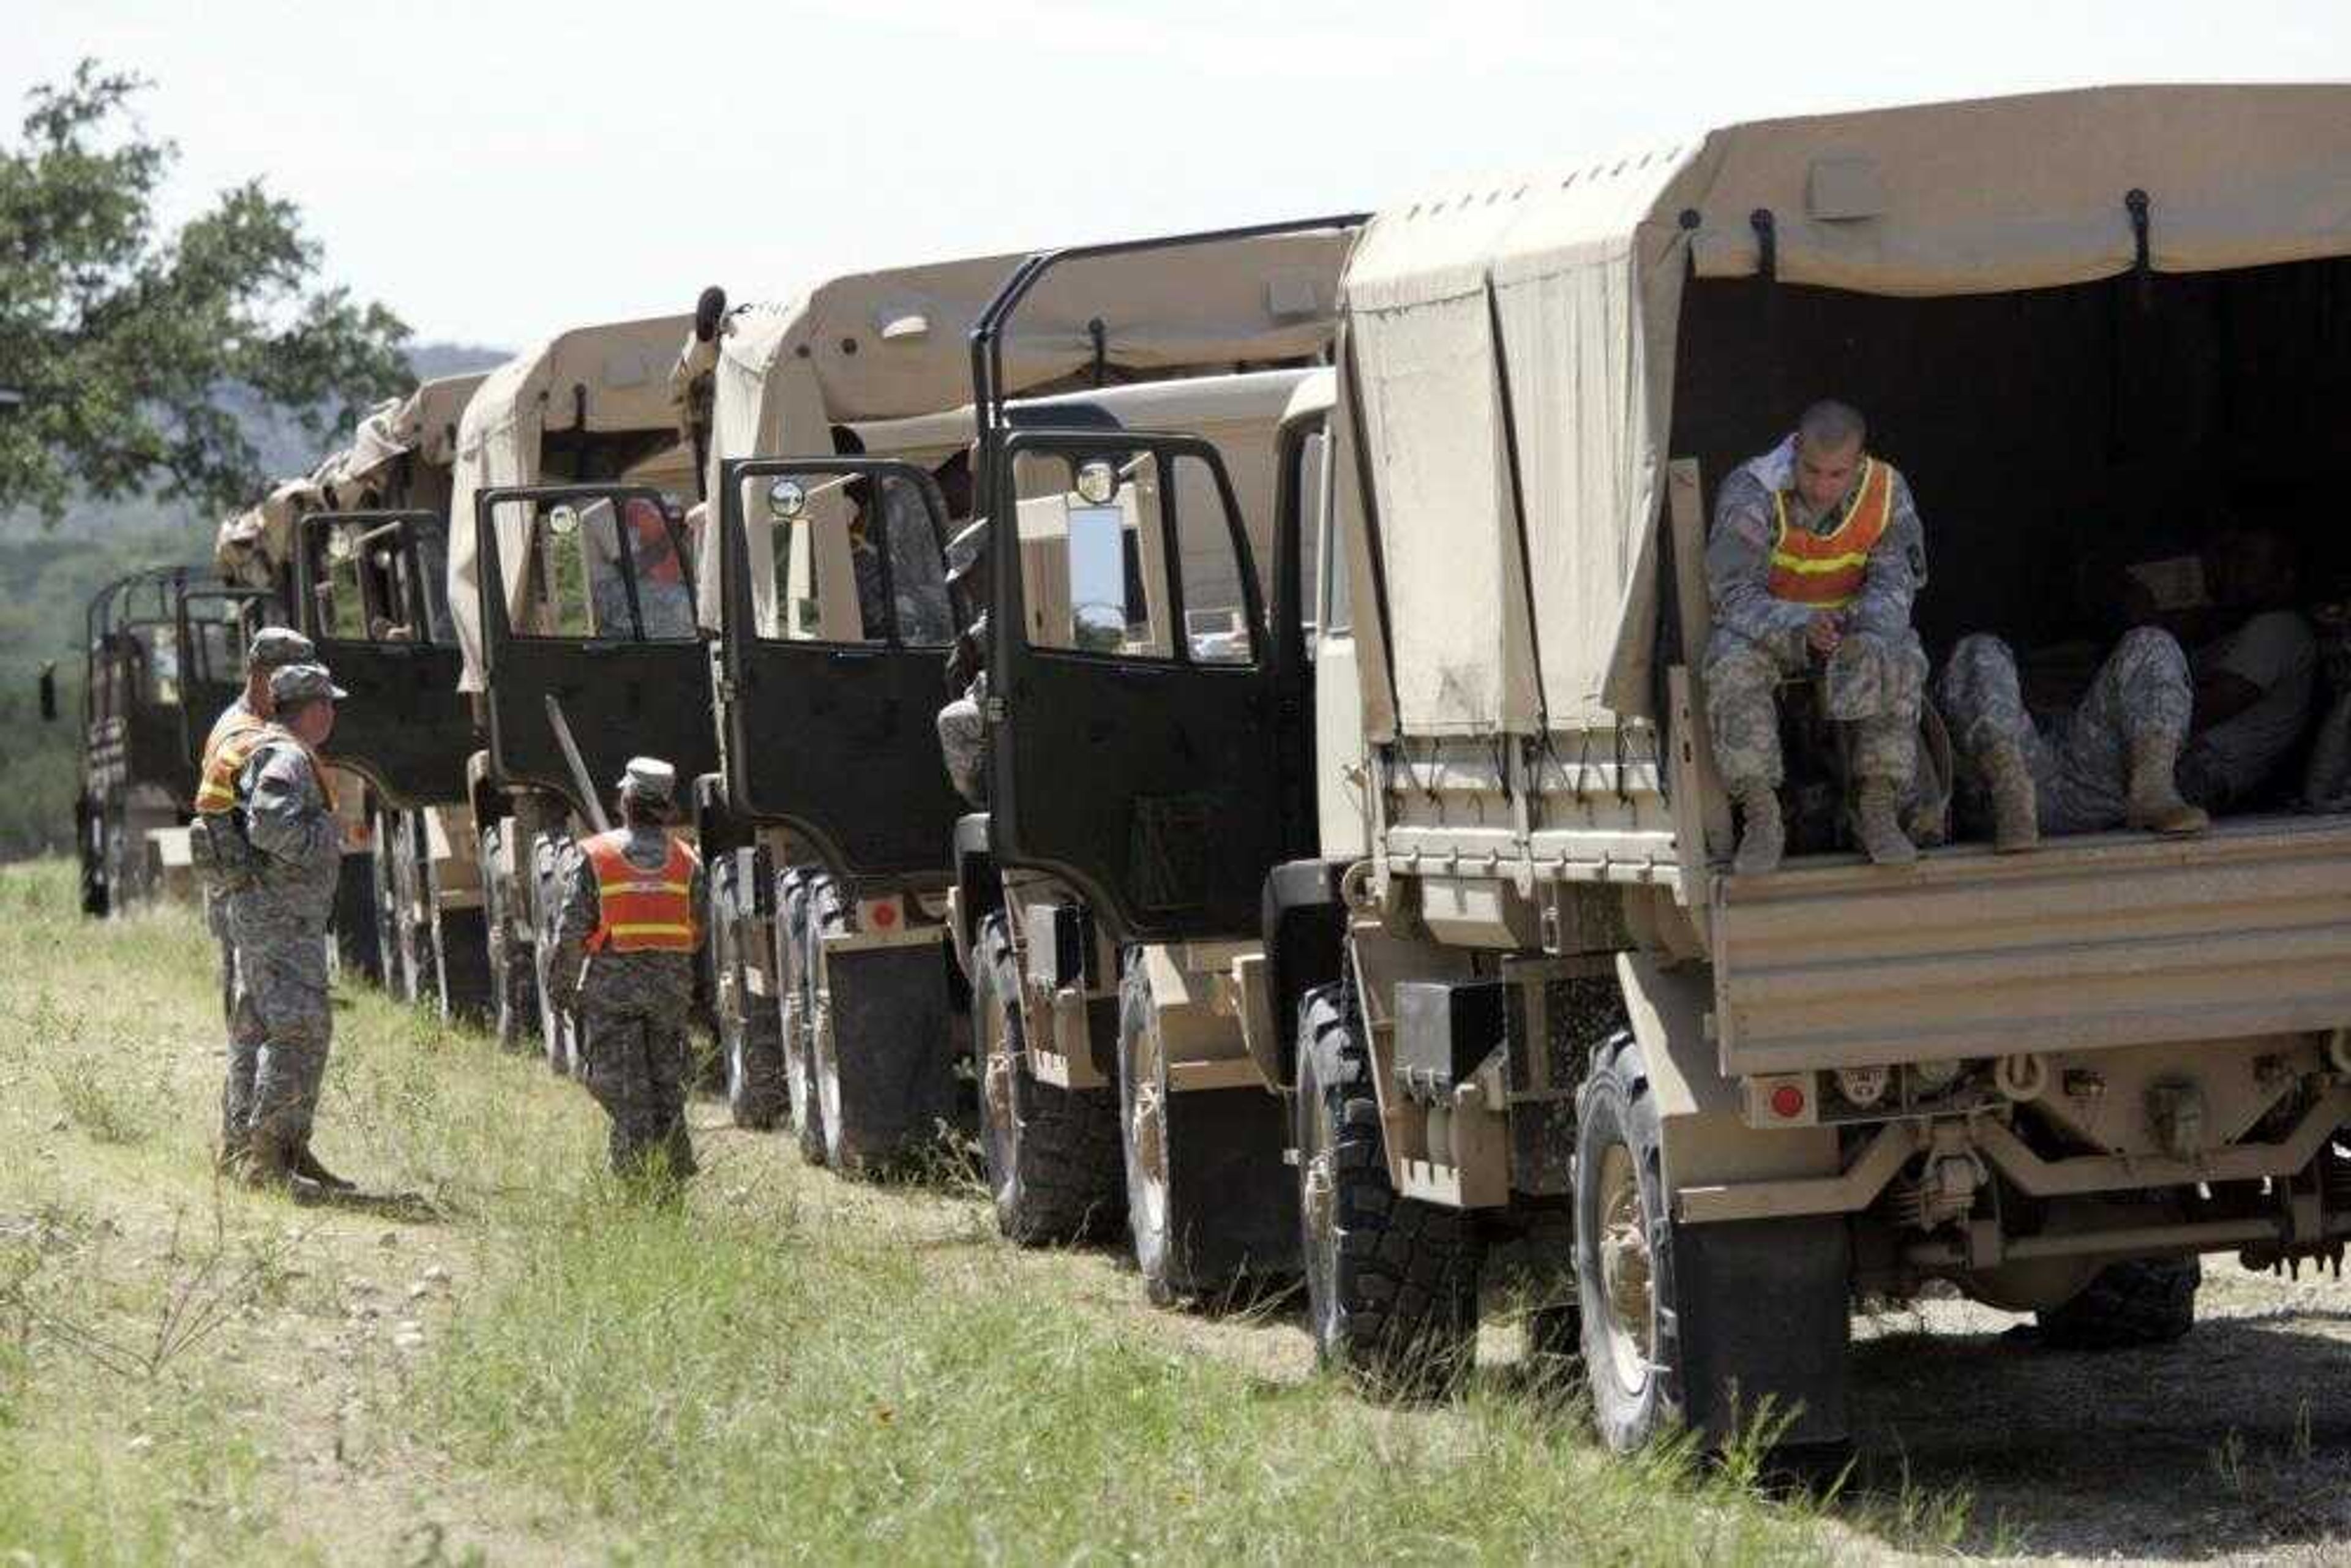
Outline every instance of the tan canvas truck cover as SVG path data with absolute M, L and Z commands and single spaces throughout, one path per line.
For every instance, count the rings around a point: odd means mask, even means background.
M 427 465 L 444 469 L 454 465 L 459 423 L 465 407 L 487 377 L 478 372 L 434 379 L 422 384 L 405 399 L 385 402 L 361 420 L 350 444 L 322 465 L 318 476 L 338 508 L 359 507 L 371 487 L 379 493 L 398 460 L 412 454 Z
M 1394 714 L 1379 691 L 1370 722 L 1378 738 L 1604 727 L 1615 716 L 1651 716 L 1657 538 L 1673 402 L 1676 337 L 1684 278 L 1752 276 L 1761 254 L 1750 214 L 1773 214 L 1780 281 L 1908 298 L 2033 289 L 2098 280 L 2133 268 L 2137 242 L 2124 197 L 2136 188 L 2152 196 L 2148 264 L 2158 273 L 2233 269 L 2351 253 L 2351 86 L 2114 87 L 1737 125 L 1684 143 L 1535 176 L 1499 180 L 1380 214 L 1364 233 L 1345 277 L 1344 325 L 1389 594 Z M 1519 481 L 1514 497 L 1504 419 L 1504 365 Z
M 380 485 L 397 460 L 413 451 L 426 463 L 445 467 L 453 459 L 456 422 L 467 400 L 485 379 L 481 374 L 465 374 L 426 381 L 404 398 L 387 400 L 362 417 L 350 444 L 328 455 L 309 476 L 279 483 L 261 503 L 225 521 L 216 534 L 215 563 L 229 580 L 266 588 L 274 586 L 291 553 L 293 530 L 300 517 L 312 511 L 358 507 L 371 485 Z
M 1008 254 L 837 277 L 786 307 L 752 307 L 729 316 L 716 343 L 688 340 L 672 374 L 677 401 L 699 376 L 713 378 L 709 460 L 830 451 L 829 425 L 913 417 L 958 408 L 971 398 L 970 329 L 1023 257 Z M 1107 382 L 1131 381 L 1173 371 L 1320 356 L 1332 340 L 1340 274 L 1354 235 L 1329 229 L 1088 259 L 1056 269 L 1021 307 L 1005 343 L 1005 390 L 1012 394 L 1069 382 L 1101 362 Z M 702 551 L 703 618 L 715 620 L 716 551 Z
M 490 371 L 468 402 L 459 424 L 451 512 L 448 571 L 449 605 L 464 653 L 463 691 L 483 688 L 483 630 L 479 622 L 478 541 L 475 537 L 475 497 L 485 489 L 541 482 L 547 438 L 580 429 L 590 434 L 677 432 L 667 371 L 692 318 L 677 314 L 586 327 L 561 335 Z M 693 495 L 691 447 L 680 438 L 636 464 L 620 478 Z M 520 612 L 527 524 L 518 517 L 500 520 L 498 546 L 512 611 Z

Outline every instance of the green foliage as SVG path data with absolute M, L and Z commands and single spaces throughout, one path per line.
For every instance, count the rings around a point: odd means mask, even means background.
M 174 233 L 160 229 L 154 204 L 177 153 L 172 143 L 143 134 L 130 113 L 141 79 L 84 60 L 68 82 L 34 89 L 16 145 L 0 144 L 0 368 L 25 404 L 0 419 L 0 512 L 26 507 L 55 523 L 77 495 L 110 500 L 156 493 L 218 515 L 247 503 L 268 481 L 233 391 L 291 415 L 315 441 L 350 423 L 363 406 L 403 388 L 409 374 L 398 349 L 407 329 L 387 308 L 317 282 L 319 248 L 303 231 L 297 210 L 254 180 L 228 191 Z

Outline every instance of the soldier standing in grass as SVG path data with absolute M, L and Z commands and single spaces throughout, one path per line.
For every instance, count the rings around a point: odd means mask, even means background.
M 643 757 L 630 759 L 617 794 L 620 827 L 575 844 L 565 873 L 550 981 L 557 1004 L 578 1013 L 587 1088 L 611 1119 L 609 1147 L 612 1169 L 622 1176 L 684 1179 L 697 1169 L 685 1119 L 687 1061 L 686 1026 L 694 997 L 703 872 L 695 851 L 670 831 L 676 784 L 675 768 L 663 760 Z
M 1716 764 L 1743 818 L 1735 870 L 1750 875 L 1777 869 L 1784 849 L 1777 690 L 1782 682 L 1819 671 L 1827 717 L 1850 730 L 1854 821 L 1862 848 L 1876 864 L 1907 863 L 1917 854 L 1897 817 L 1915 774 L 1917 733 L 1928 665 L 1911 622 L 1913 601 L 1926 577 L 1923 533 L 1907 483 L 1892 465 L 1868 453 L 1861 413 L 1844 403 L 1823 400 L 1804 411 L 1796 432 L 1771 452 L 1740 465 L 1722 483 L 1706 559 L 1714 628 L 1703 668 Z
M 314 658 L 313 643 L 298 631 L 275 626 L 259 629 L 247 649 L 245 691 L 218 716 L 209 733 L 201 761 L 190 847 L 204 873 L 206 925 L 220 945 L 223 1004 L 228 1030 L 227 1069 L 224 1086 L 221 1164 L 227 1170 L 241 1155 L 242 1130 L 250 1112 L 249 1094 L 264 1031 L 250 998 L 238 985 L 236 954 L 227 917 L 231 891 L 246 869 L 237 862 L 244 846 L 230 822 L 238 775 L 275 714 L 269 682 L 277 670 Z
M 242 988 L 249 994 L 262 1030 L 242 1134 L 244 1178 L 252 1186 L 286 1186 L 298 1178 L 340 1190 L 350 1187 L 313 1157 L 308 1145 L 332 1034 L 325 938 L 340 868 L 340 831 L 317 749 L 330 736 L 340 691 L 322 664 L 302 662 L 277 670 L 269 679 L 275 714 L 237 775 L 232 821 L 240 824 L 248 851 L 249 875 L 230 901 L 230 922 L 236 946 Z

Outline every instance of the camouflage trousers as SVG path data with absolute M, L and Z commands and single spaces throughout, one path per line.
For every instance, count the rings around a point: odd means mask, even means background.
M 243 1087 L 241 1051 L 234 1042 L 224 1113 L 231 1131 L 239 1124 L 237 1100 L 243 1097 L 242 1134 L 247 1142 L 271 1141 L 289 1149 L 308 1144 L 329 1057 L 332 1029 L 324 921 L 288 915 L 265 901 L 232 904 L 231 917 L 236 938 L 240 1009 L 250 1007 L 253 1020 L 238 1032 L 255 1036 L 249 1091 Z
M 1916 769 L 1917 735 L 1928 672 L 1926 656 L 1915 634 L 1907 632 L 1897 640 L 1861 632 L 1848 633 L 1821 673 L 1826 716 L 1845 728 L 1850 743 L 1850 772 L 1854 781 L 1880 780 L 1908 789 Z M 1812 660 L 1799 640 L 1778 650 L 1733 631 L 1717 629 L 1709 643 L 1702 673 L 1716 765 L 1727 791 L 1737 796 L 1759 788 L 1777 790 L 1784 781 L 1777 695 L 1782 683 L 1809 674 Z
M 968 802 L 977 807 L 986 807 L 985 722 L 982 706 L 986 699 L 986 675 L 977 678 L 967 695 L 948 704 L 937 715 L 936 725 L 946 770 L 953 787 Z
M 607 1146 L 612 1171 L 626 1177 L 646 1174 L 661 1155 L 673 1177 L 689 1177 L 698 1169 L 685 1119 L 688 1058 L 685 1025 L 692 997 L 691 961 L 672 954 L 599 954 L 588 959 L 577 1002 L 586 1087 L 611 1120 Z
M 2156 628 L 2137 628 L 2123 636 L 2072 713 L 2036 724 L 2023 705 L 2015 654 L 2001 638 L 1980 633 L 1964 637 L 1953 649 L 1940 682 L 1940 699 L 1967 784 L 1980 784 L 1977 762 L 1986 747 L 2004 740 L 2020 747 L 2034 783 L 2040 831 L 2053 836 L 2112 830 L 2125 822 L 2133 739 L 2147 734 L 2186 737 L 2192 712 L 2193 690 L 2187 655 L 2171 634 Z

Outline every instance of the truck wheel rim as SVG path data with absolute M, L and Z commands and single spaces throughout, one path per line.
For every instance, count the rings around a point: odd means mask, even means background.
M 1655 1308 L 1653 1256 L 1635 1169 L 1630 1150 L 1621 1143 L 1613 1143 L 1603 1155 L 1597 1206 L 1600 1219 L 1597 1237 L 1608 1360 L 1616 1382 L 1626 1394 L 1637 1396 L 1646 1385 L 1652 1364 Z
M 1134 1098 L 1132 1135 L 1141 1178 L 1145 1219 L 1153 1232 L 1165 1230 L 1167 1202 L 1165 1176 L 1165 1116 L 1160 1090 L 1156 1082 L 1147 1078 L 1137 1088 Z

